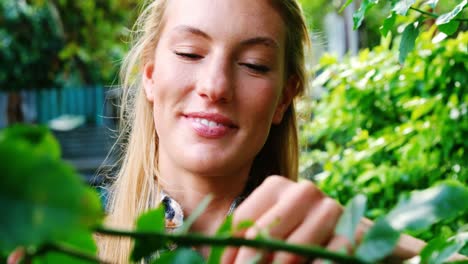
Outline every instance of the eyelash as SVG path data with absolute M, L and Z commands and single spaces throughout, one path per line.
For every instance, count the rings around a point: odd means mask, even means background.
M 245 66 L 250 69 L 258 73 L 268 73 L 270 70 L 270 68 L 264 65 L 257 64 L 245 63 L 241 63 L 238 65 Z
M 244 66 L 255 72 L 264 74 L 269 72 L 270 70 L 270 68 L 264 65 L 248 63 L 239 63 L 239 65 Z M 174 52 L 177 56 L 190 60 L 196 60 L 201 59 L 204 57 L 202 56 L 194 53 Z
M 203 57 L 197 54 L 191 53 L 178 52 L 174 52 L 177 56 L 185 58 L 191 60 L 195 60 L 203 58 Z

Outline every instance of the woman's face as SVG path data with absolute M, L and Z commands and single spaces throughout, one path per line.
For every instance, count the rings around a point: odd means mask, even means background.
M 280 16 L 267 0 L 175 0 L 169 2 L 165 15 L 165 24 L 155 51 L 154 61 L 146 65 L 143 74 L 145 92 L 149 101 L 153 104 L 154 120 L 159 141 L 159 164 L 199 174 L 211 176 L 219 176 L 228 174 L 247 175 L 253 160 L 266 141 L 271 125 L 280 123 L 284 112 L 292 99 L 285 71 L 285 26 Z

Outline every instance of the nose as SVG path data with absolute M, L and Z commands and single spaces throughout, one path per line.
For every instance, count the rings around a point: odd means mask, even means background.
M 196 90 L 199 96 L 211 102 L 220 102 L 225 103 L 231 101 L 234 93 L 233 88 L 230 64 L 228 60 L 218 56 L 205 61 L 205 66 L 199 74 L 200 78 L 197 84 Z

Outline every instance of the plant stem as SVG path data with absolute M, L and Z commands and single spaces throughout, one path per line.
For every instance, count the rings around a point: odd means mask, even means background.
M 434 18 L 437 18 L 440 17 L 436 14 L 424 11 L 420 9 L 412 7 L 410 7 L 410 9 L 416 11 L 420 13 Z
M 85 260 L 97 263 L 106 263 L 95 256 L 78 250 L 74 248 L 64 244 L 58 243 L 54 243 L 52 244 L 48 244 L 41 248 L 40 250 L 41 254 L 48 251 L 54 251 L 64 253 L 71 256 L 78 258 L 82 260 Z
M 424 15 L 434 18 L 438 18 L 440 16 L 437 14 L 433 13 L 424 11 L 420 9 L 412 7 L 410 7 L 410 9 L 418 12 Z M 452 20 L 462 22 L 467 22 L 468 20 L 468 19 L 464 18 L 455 18 Z
M 354 257 L 343 254 L 332 252 L 316 246 L 305 246 L 285 243 L 285 242 L 277 240 L 251 240 L 233 237 L 209 237 L 198 234 L 171 234 L 152 232 L 134 232 L 109 229 L 100 227 L 102 228 L 96 228 L 95 231 L 101 234 L 116 236 L 122 236 L 140 239 L 146 239 L 161 240 L 174 243 L 180 246 L 195 246 L 200 245 L 223 246 L 245 246 L 262 249 L 277 251 L 285 251 L 310 258 L 319 258 L 328 259 L 337 262 L 354 264 L 352 263 L 361 264 L 367 263 Z

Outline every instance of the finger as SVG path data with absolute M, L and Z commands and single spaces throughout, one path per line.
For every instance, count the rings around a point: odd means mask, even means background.
M 302 182 L 293 184 L 284 194 L 284 197 L 268 211 L 256 221 L 255 226 L 247 230 L 245 237 L 249 239 L 256 238 L 260 230 L 267 230 L 270 237 L 278 239 L 284 239 L 290 235 L 303 221 L 315 205 L 316 202 L 323 200 L 324 194 L 320 191 L 310 182 Z M 241 247 L 238 252 L 235 263 L 245 263 L 254 258 L 258 253 L 257 249 L 245 247 Z
M 286 241 L 291 244 L 314 245 L 325 245 L 330 241 L 333 236 L 336 224 L 342 212 L 342 207 L 337 202 L 330 198 L 324 197 L 313 209 L 308 212 L 308 214 L 302 223 L 289 236 Z M 275 255 L 274 261 L 280 263 L 300 263 L 306 260 L 298 256 L 284 252 L 278 252 Z
M 268 176 L 261 185 L 252 192 L 249 196 L 235 211 L 233 215 L 233 227 L 235 227 L 241 222 L 245 220 L 250 220 L 255 221 L 268 210 L 276 204 L 279 198 L 278 197 L 290 186 L 294 183 L 284 177 L 278 176 Z M 234 263 L 236 257 L 239 249 L 234 247 L 228 247 L 225 251 L 222 258 L 222 263 L 227 263 L 229 264 Z M 244 229 L 242 230 L 238 230 L 234 235 L 238 237 L 243 237 L 248 230 Z
M 17 248 L 9 255 L 7 260 L 7 264 L 18 264 L 22 260 L 25 255 L 25 249 L 23 248 Z
M 278 176 L 268 176 L 261 185 L 252 192 L 249 196 L 235 211 L 233 217 L 233 226 L 237 226 L 241 221 L 246 220 L 256 220 L 262 215 L 269 209 L 274 206 L 277 202 L 282 193 L 294 183 L 284 177 Z

